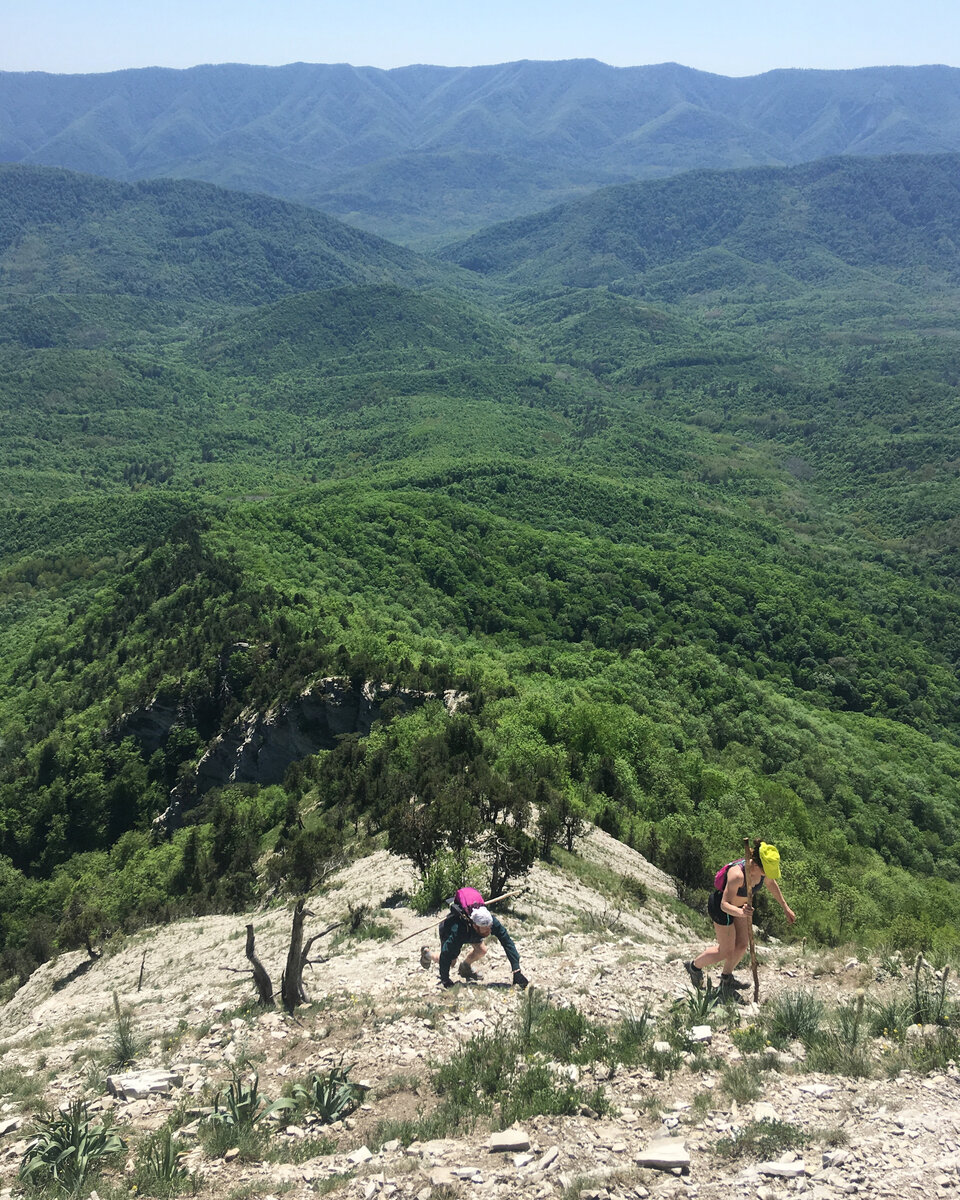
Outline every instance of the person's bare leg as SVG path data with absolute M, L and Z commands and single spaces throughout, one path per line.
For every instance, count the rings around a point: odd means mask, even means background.
M 736 952 L 736 930 L 734 925 L 726 925 L 722 926 L 715 923 L 715 929 L 718 943 L 704 951 L 692 961 L 695 968 L 702 969 L 723 961 L 725 971 L 727 961 L 733 957 Z M 741 952 L 736 961 L 743 956 Z
M 749 946 L 749 934 L 750 922 L 744 918 L 735 918 L 734 922 L 735 938 L 729 954 L 724 960 L 723 971 L 724 975 L 732 975 L 735 968 L 741 961 Z

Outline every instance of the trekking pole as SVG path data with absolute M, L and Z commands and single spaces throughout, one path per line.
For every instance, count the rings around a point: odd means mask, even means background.
M 749 943 L 751 966 L 754 983 L 754 1003 L 759 1001 L 760 986 L 753 926 L 753 919 L 751 914 L 749 926 Z M 753 896 L 749 880 L 749 866 L 754 860 L 753 848 L 749 838 L 744 838 L 745 862 L 744 874 L 748 900 L 752 907 Z
M 432 926 L 433 922 L 430 926 L 426 926 L 418 930 L 411 934 L 405 936 L 392 944 L 395 947 L 412 938 L 424 933 Z M 513 891 L 514 892 L 505 893 L 485 902 L 486 907 L 497 902 L 519 895 L 521 892 Z

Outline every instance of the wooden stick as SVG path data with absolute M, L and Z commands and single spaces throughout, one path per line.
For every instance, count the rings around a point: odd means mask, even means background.
M 751 914 L 749 926 L 749 943 L 751 966 L 754 983 L 754 1002 L 759 1002 L 760 985 L 753 927 L 753 919 Z M 744 873 L 748 902 L 752 908 L 753 900 L 753 894 L 749 879 L 749 866 L 754 862 L 754 851 L 749 838 L 744 838 L 744 845 L 745 854 L 744 863 Z
M 400 939 L 392 944 L 395 947 L 412 938 L 423 933 L 434 926 L 432 922 L 430 926 L 426 926 L 419 930 Z M 516 891 L 505 893 L 485 902 L 485 907 L 503 900 L 516 896 L 520 893 Z

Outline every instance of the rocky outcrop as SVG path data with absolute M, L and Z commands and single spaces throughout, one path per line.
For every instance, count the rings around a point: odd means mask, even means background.
M 119 740 L 132 736 L 147 757 L 164 746 L 173 727 L 190 718 L 177 703 L 155 696 L 149 703 L 123 715 L 113 730 L 114 736 Z
M 368 683 L 357 689 L 344 678 L 324 678 L 309 687 L 293 703 L 263 712 L 246 709 L 229 729 L 214 740 L 197 764 L 195 778 L 200 792 L 231 782 L 250 782 L 264 785 L 281 782 L 291 764 L 323 750 L 332 749 L 344 734 L 368 735 L 374 723 L 382 717 L 384 705 L 391 700 L 397 702 L 400 711 L 409 711 L 428 700 L 437 698 L 435 694 Z M 445 703 L 452 712 L 464 699 L 460 693 L 448 692 L 443 694 Z
M 332 677 L 317 680 L 293 702 L 263 711 L 248 708 L 210 743 L 191 774 L 187 774 L 172 795 L 170 806 L 154 820 L 154 831 L 163 836 L 179 826 L 182 811 L 190 802 L 184 799 L 230 783 L 254 783 L 264 785 L 281 783 L 291 764 L 336 745 L 339 737 L 353 733 L 365 737 L 384 715 L 386 703 L 392 702 L 394 714 L 408 711 L 432 699 L 440 698 L 438 694 L 367 682 L 358 687 L 346 678 Z M 165 746 L 174 727 L 193 725 L 192 712 L 171 698 L 157 696 L 146 704 L 123 715 L 111 732 L 118 739 L 133 737 L 147 757 Z M 469 699 L 463 691 L 446 690 L 441 697 L 448 712 L 455 712 Z

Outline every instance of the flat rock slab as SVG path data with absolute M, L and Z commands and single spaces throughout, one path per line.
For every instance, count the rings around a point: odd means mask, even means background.
M 769 1177 L 773 1177 L 789 1179 L 798 1178 L 807 1174 L 806 1168 L 802 1162 L 785 1163 L 781 1162 L 760 1163 L 757 1169 L 759 1173 Z
M 537 1170 L 546 1170 L 559 1158 L 559 1147 L 555 1145 L 549 1148 L 537 1163 Z
M 507 1130 L 491 1134 L 488 1143 L 488 1149 L 492 1152 L 520 1152 L 528 1150 L 531 1144 L 528 1135 L 521 1130 Z
M 11 1118 L 6 1120 L 0 1121 L 0 1137 L 5 1136 L 6 1134 L 14 1132 L 20 1128 L 22 1121 L 18 1118 Z
M 429 1178 L 431 1186 L 435 1188 L 451 1187 L 459 1182 L 458 1178 L 451 1169 L 443 1167 L 435 1167 L 431 1170 Z
M 144 1099 L 152 1095 L 167 1095 L 173 1088 L 183 1086 L 183 1075 L 172 1072 L 156 1071 L 135 1073 L 112 1075 L 107 1077 L 106 1082 L 107 1091 L 118 1099 L 129 1100 L 137 1100 Z
M 637 1155 L 635 1160 L 639 1166 L 665 1170 L 679 1169 L 686 1173 L 690 1168 L 690 1157 L 683 1138 L 660 1138 L 653 1141 Z

